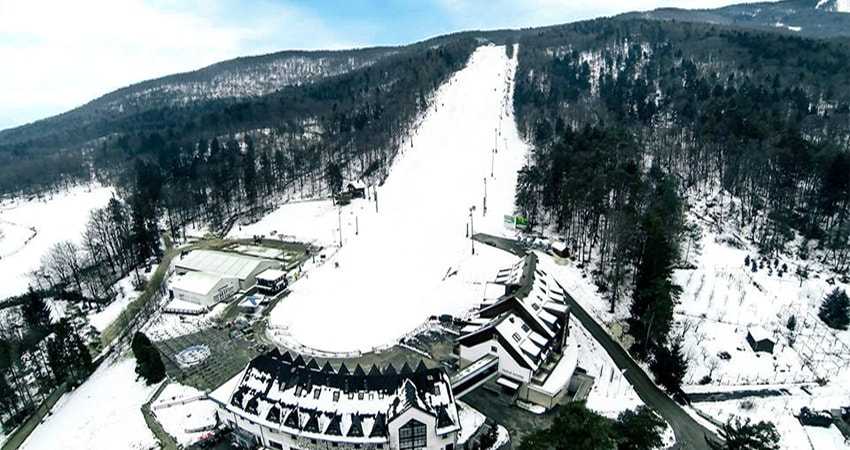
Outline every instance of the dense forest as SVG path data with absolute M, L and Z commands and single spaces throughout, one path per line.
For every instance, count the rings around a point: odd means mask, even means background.
M 517 203 L 535 225 L 551 228 L 562 236 L 579 262 L 591 265 L 595 282 L 610 298 L 612 311 L 625 295 L 632 296 L 630 330 L 638 355 L 669 347 L 667 337 L 679 288 L 671 282 L 672 269 L 687 262 L 684 249 L 694 240 L 694 228 L 684 220 L 689 198 L 718 198 L 727 224 L 734 224 L 768 256 L 789 252 L 803 259 L 811 257 L 809 243 L 817 242 L 817 257 L 840 273 L 850 266 L 850 91 L 850 46 L 847 42 L 806 39 L 787 35 L 692 24 L 626 20 L 599 20 L 552 28 L 522 38 L 514 102 L 519 128 L 533 147 L 531 162 L 520 173 Z

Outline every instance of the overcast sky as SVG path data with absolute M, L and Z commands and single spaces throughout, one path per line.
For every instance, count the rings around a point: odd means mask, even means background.
M 279 0 L 0 0 L 0 130 L 63 112 L 113 90 L 143 80 L 198 68 L 226 59 L 287 49 L 330 49 L 408 43 L 448 32 L 471 29 L 515 28 L 555 24 L 637 10 L 646 10 L 664 6 L 695 8 L 724 6 L 741 0 L 311 0 L 296 1 Z

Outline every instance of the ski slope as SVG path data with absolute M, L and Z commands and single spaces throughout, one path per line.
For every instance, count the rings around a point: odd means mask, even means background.
M 0 286 L 0 299 L 24 293 L 30 284 L 30 272 L 39 268 L 41 259 L 55 243 L 67 240 L 79 243 L 91 210 L 106 206 L 113 193 L 113 189 L 95 184 L 75 187 L 57 194 L 46 200 L 26 200 L 18 199 L 0 205 L 0 271 L 3 275 L 3 282 Z
M 516 175 L 526 157 L 527 147 L 520 139 L 510 110 L 516 59 L 508 59 L 504 47 L 482 46 L 474 52 L 467 65 L 439 88 L 433 105 L 405 142 L 385 184 L 378 189 L 378 214 L 372 204 L 359 204 L 343 211 L 350 223 L 350 215 L 356 213 L 357 235 L 353 235 L 349 226 L 344 226 L 343 246 L 324 263 L 292 286 L 292 293 L 271 312 L 269 336 L 283 344 L 297 344 L 316 350 L 335 352 L 361 352 L 391 344 L 436 314 L 460 314 L 481 301 L 485 280 L 492 279 L 497 270 L 513 263 L 513 256 L 476 243 L 476 255 L 471 255 L 471 242 L 465 235 L 472 205 L 477 208 L 472 214 L 475 232 L 512 233 L 503 226 L 503 215 L 513 213 Z M 290 235 L 286 207 L 249 231 L 262 232 L 263 228 Z M 485 177 L 487 185 L 487 214 L 483 214 Z M 303 204 L 294 207 L 293 215 L 305 215 Z

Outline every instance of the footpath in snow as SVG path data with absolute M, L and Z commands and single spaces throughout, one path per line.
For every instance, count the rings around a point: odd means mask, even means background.
M 343 209 L 343 247 L 330 256 L 330 260 L 293 285 L 292 292 L 271 314 L 271 337 L 288 344 L 295 343 L 319 350 L 336 352 L 365 351 L 391 344 L 435 314 L 460 314 L 480 302 L 485 280 L 492 279 L 495 271 L 514 262 L 511 255 L 476 243 L 476 256 L 471 256 L 470 241 L 465 235 L 472 205 L 475 232 L 506 233 L 502 217 L 513 212 L 516 175 L 526 157 L 527 147 L 519 138 L 510 108 L 516 60 L 508 58 L 504 47 L 484 46 L 476 50 L 467 65 L 439 88 L 433 105 L 406 141 L 384 186 L 378 188 L 378 214 L 373 203 L 363 200 Z M 308 204 L 287 205 L 254 226 L 243 228 L 240 233 L 300 235 L 335 245 L 340 219 L 338 212 L 328 213 L 327 204 L 318 201 L 316 215 L 329 219 L 320 221 L 311 235 L 294 219 L 313 215 Z M 485 178 L 487 189 L 487 214 L 483 215 Z M 360 231 L 355 237 L 352 225 Z

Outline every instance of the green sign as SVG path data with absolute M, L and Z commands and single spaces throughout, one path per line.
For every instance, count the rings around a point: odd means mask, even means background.
M 522 230 L 526 230 L 528 227 L 528 219 L 522 216 L 516 216 L 515 219 L 515 227 L 518 229 Z
M 528 219 L 523 216 L 519 215 L 516 216 L 512 215 L 503 215 L 503 221 L 505 226 L 512 229 L 526 230 L 528 227 Z

